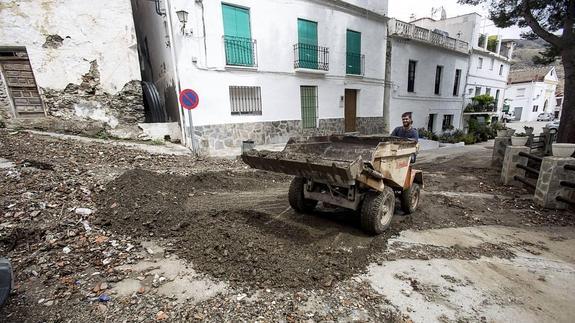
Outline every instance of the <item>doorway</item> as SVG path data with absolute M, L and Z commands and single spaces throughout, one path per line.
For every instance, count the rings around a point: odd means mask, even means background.
M 345 121 L 345 132 L 353 132 L 357 131 L 356 123 L 357 109 L 357 90 L 353 89 L 345 89 L 344 115 Z
M 514 112 L 515 117 L 515 121 L 519 121 L 521 120 L 523 107 L 515 107 Z

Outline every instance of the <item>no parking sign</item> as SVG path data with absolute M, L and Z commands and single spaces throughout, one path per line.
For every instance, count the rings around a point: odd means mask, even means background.
M 194 109 L 198 106 L 199 102 L 199 97 L 197 93 L 194 90 L 190 89 L 185 89 L 180 92 L 180 94 L 179 101 L 184 109 L 190 110 Z

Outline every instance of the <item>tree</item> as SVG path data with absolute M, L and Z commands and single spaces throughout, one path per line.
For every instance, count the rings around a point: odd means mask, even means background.
M 489 6 L 489 17 L 497 27 L 504 28 L 516 25 L 520 27 L 530 27 L 531 31 L 521 36 L 528 39 L 540 38 L 547 42 L 546 50 L 537 58 L 538 62 L 549 63 L 553 61 L 555 57 L 561 57 L 565 72 L 565 86 L 563 108 L 557 140 L 558 142 L 575 143 L 575 34 L 574 30 L 575 16 L 575 0 L 457 0 L 461 4 L 479 5 L 486 2 Z

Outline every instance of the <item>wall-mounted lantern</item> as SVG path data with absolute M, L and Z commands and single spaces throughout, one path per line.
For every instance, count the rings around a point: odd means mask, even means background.
M 180 10 L 176 12 L 178 19 L 182 25 L 181 30 L 184 35 L 186 34 L 185 30 L 186 24 L 188 20 L 188 12 L 184 10 Z

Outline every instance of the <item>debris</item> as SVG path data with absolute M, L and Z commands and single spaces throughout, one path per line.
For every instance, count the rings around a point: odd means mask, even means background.
M 65 247 L 64 247 L 62 251 L 64 252 L 62 253 L 69 254 L 71 252 L 71 248 L 67 246 Z
M 101 294 L 98 298 L 99 301 L 102 302 L 107 302 L 111 300 L 111 297 L 109 295 L 105 294 Z
M 83 216 L 88 216 L 92 214 L 93 213 L 92 209 L 86 208 L 76 208 L 75 211 L 76 214 Z
M 156 315 L 156 320 L 159 321 L 163 321 L 168 319 L 170 317 L 163 311 L 159 311 Z

